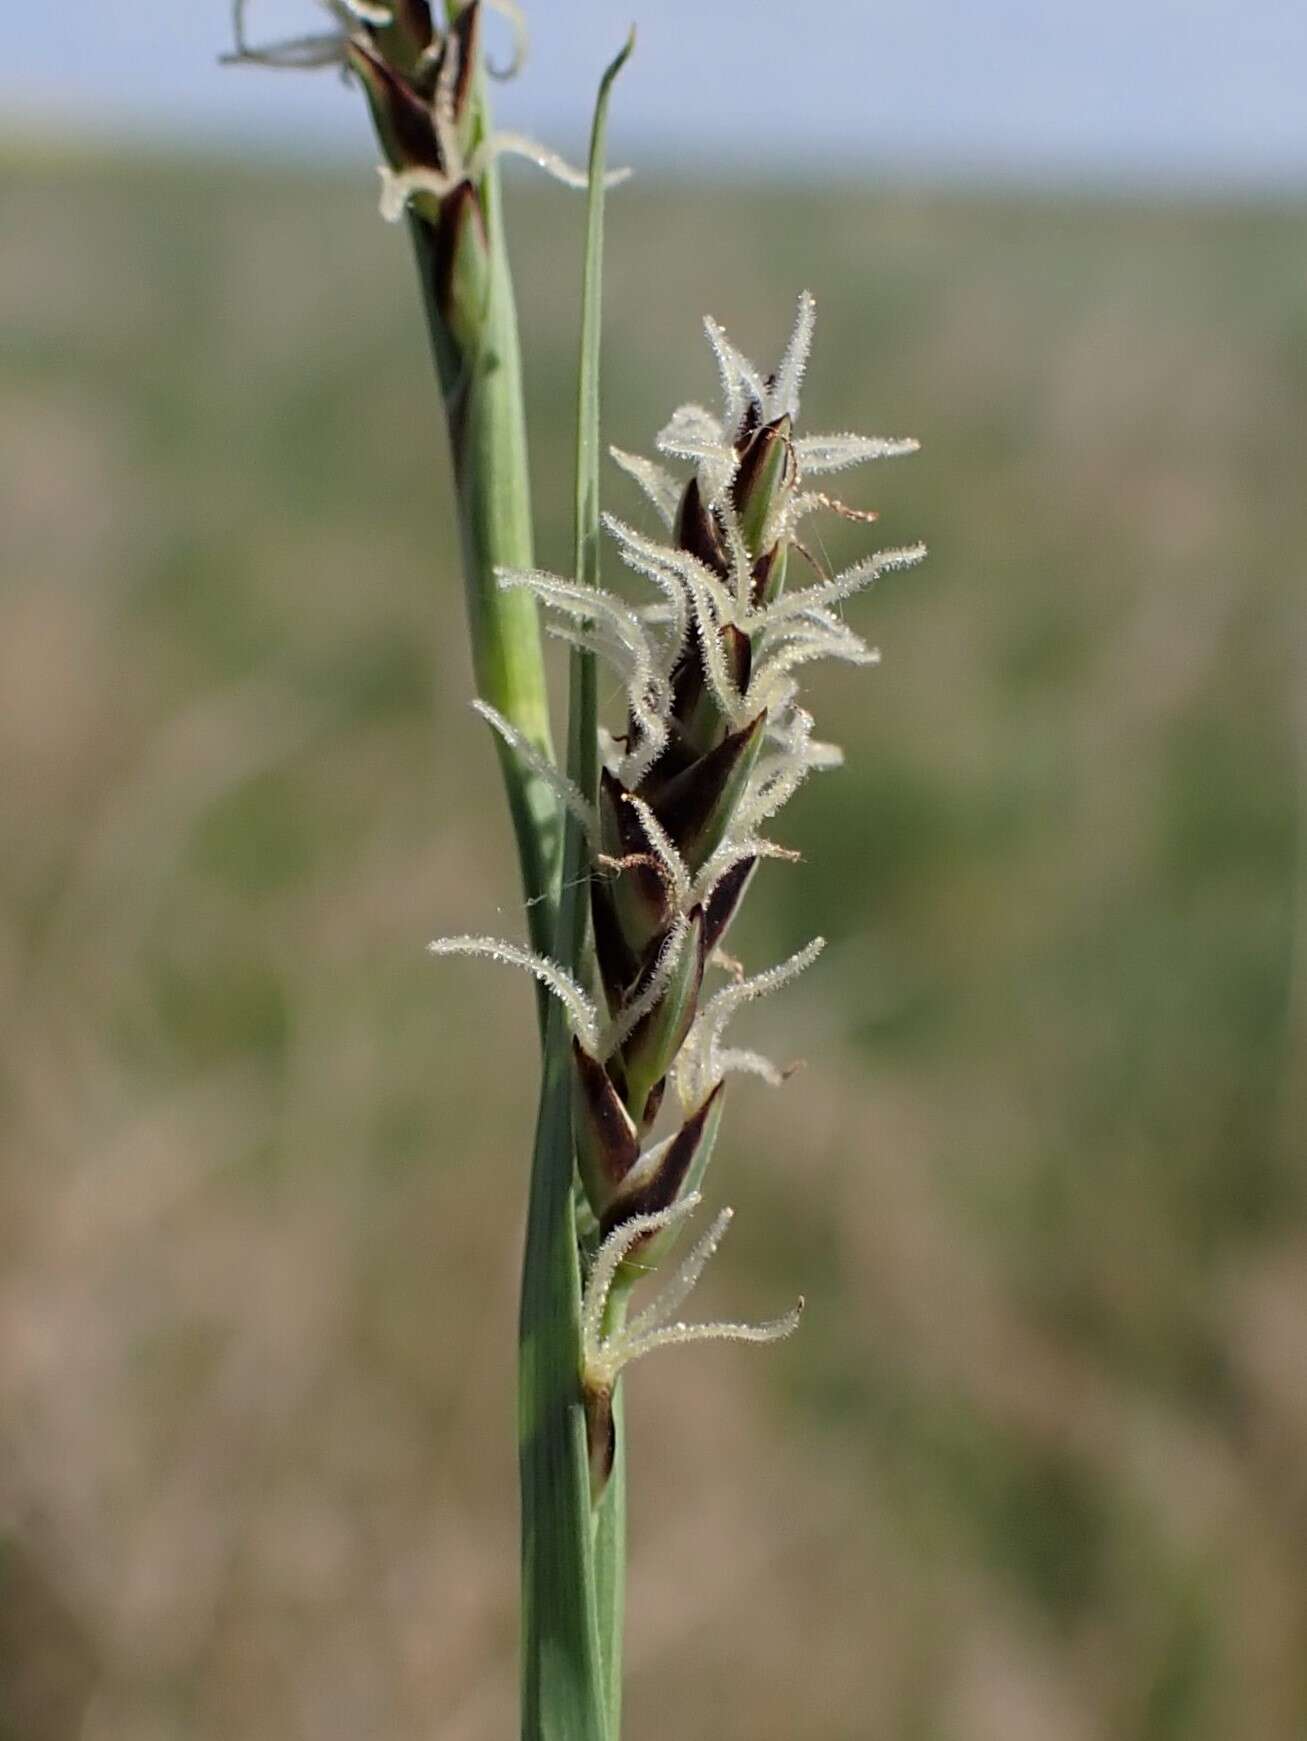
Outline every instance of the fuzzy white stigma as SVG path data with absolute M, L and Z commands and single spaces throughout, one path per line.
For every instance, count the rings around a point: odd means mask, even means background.
M 581 1316 L 583 1386 L 590 1394 L 610 1394 L 622 1369 L 634 1360 L 661 1348 L 706 1341 L 775 1342 L 791 1335 L 799 1325 L 803 1301 L 777 1319 L 759 1324 L 728 1322 L 689 1323 L 671 1320 L 693 1290 L 710 1258 L 717 1250 L 734 1214 L 730 1208 L 723 1209 L 684 1261 L 678 1272 L 643 1310 L 623 1325 L 604 1331 L 609 1298 L 623 1263 L 641 1241 L 685 1222 L 701 1204 L 700 1194 L 692 1193 L 667 1210 L 631 1217 L 611 1232 L 599 1248 L 586 1285 Z
M 483 958 L 524 970 L 541 982 L 562 1003 L 574 1034 L 591 1053 L 600 1051 L 601 1031 L 596 1006 L 570 973 L 556 961 L 506 941 L 486 936 L 462 935 L 436 939 L 428 944 L 428 952 L 436 956 L 462 955 Z

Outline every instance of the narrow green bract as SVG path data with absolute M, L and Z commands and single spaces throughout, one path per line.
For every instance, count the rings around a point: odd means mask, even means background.
M 610 1489 L 598 1520 L 592 1517 L 585 1420 L 581 1394 L 580 1283 L 573 1203 L 574 1154 L 571 1107 L 571 1038 L 557 1004 L 547 1023 L 545 1069 L 533 1166 L 520 1321 L 519 1430 L 522 1508 L 522 1732 L 524 1741 L 568 1741 L 617 1735 L 625 1520 L 621 1489 Z M 607 107 L 612 84 L 633 48 L 632 38 L 606 72 L 600 87 L 592 133 L 578 393 L 575 548 L 577 581 L 594 586 L 599 569 L 599 384 L 604 156 Z M 597 682 L 594 653 L 579 647 L 570 656 L 568 775 L 584 803 L 594 804 L 598 770 Z M 585 891 L 588 845 L 580 820 L 570 814 L 566 825 L 555 959 L 575 976 L 581 973 L 587 930 Z M 596 1598 L 596 1558 L 601 1569 L 602 1616 Z

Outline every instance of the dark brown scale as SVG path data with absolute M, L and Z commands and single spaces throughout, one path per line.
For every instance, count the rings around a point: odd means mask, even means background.
M 667 783 L 691 767 L 699 758 L 702 752 L 690 739 L 677 718 L 669 720 L 668 740 L 654 765 L 644 776 L 636 789 L 639 796 L 653 804 L 657 795 Z
M 716 517 L 703 503 L 697 480 L 692 477 L 686 486 L 679 506 L 674 529 L 676 545 L 702 562 L 722 579 L 728 578 L 729 570 L 724 539 Z
M 600 1168 L 608 1187 L 616 1188 L 639 1159 L 639 1142 L 624 1111 L 620 1097 L 605 1066 L 590 1054 L 574 1038 L 572 1051 L 581 1100 L 576 1116 L 584 1119 L 593 1142 L 594 1152 L 600 1156 Z
M 744 758 L 754 751 L 765 722 L 765 714 L 760 714 L 748 725 L 724 739 L 717 747 L 664 787 L 654 808 L 657 819 L 690 864 L 702 863 L 716 846 L 716 840 L 704 849 L 703 838 L 729 784 Z
M 705 906 L 705 950 L 709 955 L 722 940 L 736 912 L 757 863 L 756 858 L 749 858 L 732 867 L 717 883 Z
M 585 1397 L 585 1413 L 591 1498 L 594 1503 L 605 1489 L 615 1463 L 616 1437 L 611 1391 L 587 1390 Z
M 455 119 L 461 122 L 465 115 L 472 92 L 480 50 L 481 0 L 474 0 L 461 11 L 447 33 L 443 52 L 446 56 L 451 50 L 451 43 L 457 43 L 459 59 L 453 94 Z
M 477 226 L 488 250 L 485 232 L 484 218 L 476 191 L 470 181 L 462 180 L 440 201 L 436 223 L 436 258 L 445 263 L 454 259 L 463 223 L 471 223 Z M 440 274 L 437 285 L 442 317 L 449 320 L 452 285 L 452 269 Z
M 650 1091 L 647 1097 L 644 1115 L 644 1121 L 646 1129 L 652 1125 L 657 1117 L 664 1099 L 667 1082 L 665 1075 Z
M 396 74 L 386 61 L 359 40 L 352 40 L 349 46 L 351 61 L 364 84 L 382 137 L 392 140 L 396 168 L 424 167 L 444 173 L 446 168 L 429 107 L 408 82 Z
M 614 906 L 609 881 L 611 873 L 601 869 L 591 872 L 591 905 L 595 950 L 609 1011 L 614 1015 L 623 1006 L 639 972 L 639 963 L 624 939 Z
M 720 742 L 726 731 L 726 723 L 709 688 L 705 674 L 702 648 L 697 637 L 687 642 L 672 672 L 672 730 L 667 747 L 641 785 L 641 795 L 647 798 Z M 733 625 L 728 625 L 720 632 L 727 667 L 738 690 L 746 690 L 752 670 L 752 648 L 749 639 Z
M 677 1200 L 696 1155 L 704 1129 L 724 1091 L 724 1083 L 718 1085 L 672 1140 L 657 1170 L 641 1189 L 614 1203 L 601 1220 L 601 1237 L 606 1237 L 618 1226 L 633 1216 L 660 1212 L 668 1208 Z M 631 1255 L 639 1251 L 638 1243 Z
M 415 57 L 425 52 L 431 45 L 434 35 L 434 25 L 428 0 L 392 0 L 392 11 L 396 27 Z M 378 27 L 368 27 L 375 40 Z
M 627 925 L 637 925 L 644 935 L 634 937 L 638 948 L 646 937 L 663 932 L 670 921 L 670 904 L 665 879 L 657 863 L 638 811 L 627 799 L 626 790 L 615 776 L 605 768 L 600 778 L 600 808 L 605 828 L 610 817 L 617 836 L 615 859 L 646 861 L 627 864 L 613 875 L 626 879 L 617 898 L 617 909 Z

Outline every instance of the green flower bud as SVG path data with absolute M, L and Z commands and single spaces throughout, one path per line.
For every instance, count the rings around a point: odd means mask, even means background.
M 776 523 L 776 514 L 797 484 L 798 472 L 792 441 L 792 420 L 787 414 L 762 427 L 750 436 L 742 452 L 732 486 L 732 497 L 746 547 L 752 557 L 759 557 L 773 542 L 768 529 Z
M 656 1094 L 684 1041 L 693 1020 L 702 985 L 705 963 L 703 910 L 698 907 L 691 918 L 690 931 L 661 998 L 638 1023 L 621 1047 L 622 1096 L 629 1113 L 639 1129 L 646 1129 L 656 1114 L 659 1098 Z M 650 950 L 645 968 L 635 989 L 635 996 L 657 968 L 662 939 Z

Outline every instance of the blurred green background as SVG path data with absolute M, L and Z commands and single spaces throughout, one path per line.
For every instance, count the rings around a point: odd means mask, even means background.
M 1302 1164 L 1307 1048 L 1307 887 L 1300 852 L 1307 793 L 1307 227 L 1301 207 L 728 186 L 690 192 L 653 183 L 611 201 L 606 435 L 643 449 L 673 403 L 714 392 L 698 318 L 711 310 L 750 353 L 777 353 L 801 285 L 820 303 L 807 426 L 920 435 L 921 456 L 849 475 L 843 495 L 881 510 L 880 542 L 926 538 L 932 558 L 850 609 L 886 655 L 878 673 L 818 669 L 807 691 L 849 764 L 805 789 L 779 828 L 805 862 L 765 868 L 734 946 L 756 967 L 822 931 L 833 944 L 811 975 L 750 1020 L 750 1039 L 808 1064 L 780 1094 L 738 1083 L 711 1187 L 741 1212 L 702 1307 L 766 1314 L 807 1293 L 802 1335 L 771 1355 L 709 1348 L 649 1362 L 630 1383 L 633 1526 L 628 1733 L 632 1741 L 1292 1741 L 1307 1732 L 1307 1251 Z M 429 961 L 422 944 L 439 931 L 522 931 L 491 751 L 470 698 L 443 442 L 403 237 L 379 226 L 368 179 L 145 157 L 10 152 L 0 168 L 0 1012 L 0 1735 L 7 1741 L 490 1741 L 515 1729 L 514 1301 L 534 1072 L 530 992 L 490 967 Z M 510 212 L 528 359 L 541 556 L 566 564 L 580 206 L 557 190 L 514 180 Z M 867 546 L 862 530 L 828 523 L 819 555 L 840 563 Z M 614 470 L 607 503 L 648 523 Z

